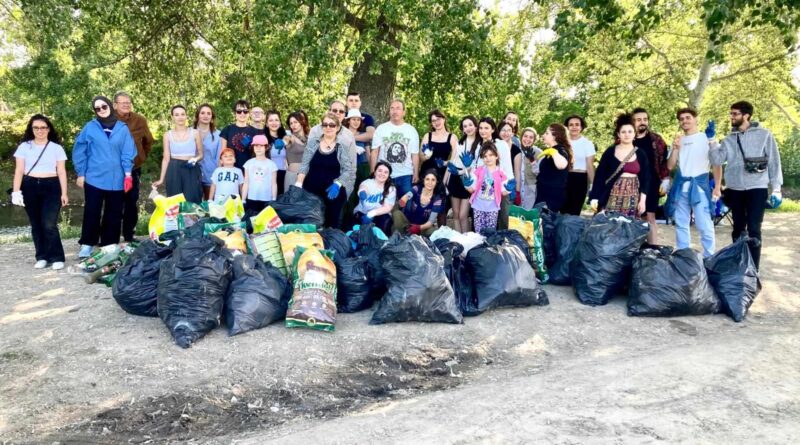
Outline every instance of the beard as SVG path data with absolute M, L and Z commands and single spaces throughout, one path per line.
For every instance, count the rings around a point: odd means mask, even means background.
M 737 128 L 741 126 L 744 121 L 744 119 L 742 118 L 733 118 L 732 117 L 731 122 L 733 128 Z
M 639 125 L 641 126 L 637 127 L 637 132 L 638 134 L 642 134 L 646 133 L 649 129 L 650 128 L 646 125 Z

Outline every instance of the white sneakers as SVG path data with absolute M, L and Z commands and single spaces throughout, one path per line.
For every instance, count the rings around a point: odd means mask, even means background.
M 52 269 L 55 270 L 60 270 L 64 268 L 65 266 L 64 262 L 54 262 L 52 265 Z
M 47 265 L 48 264 L 46 260 L 39 260 L 35 263 L 34 268 L 37 269 L 44 269 Z

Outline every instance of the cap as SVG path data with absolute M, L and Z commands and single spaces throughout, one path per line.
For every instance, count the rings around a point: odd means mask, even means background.
M 262 134 L 261 134 L 254 136 L 252 140 L 251 145 L 263 145 L 265 146 L 270 145 L 266 136 Z
M 355 118 L 361 118 L 363 117 L 359 110 L 357 109 L 350 109 L 347 114 L 345 118 L 346 119 L 357 117 Z

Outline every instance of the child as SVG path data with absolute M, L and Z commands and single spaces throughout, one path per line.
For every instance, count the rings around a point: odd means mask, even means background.
M 499 158 L 497 149 L 492 141 L 484 141 L 481 147 L 480 156 L 484 164 L 475 169 L 472 175 L 463 179 L 466 190 L 472 194 L 470 201 L 473 210 L 474 230 L 477 234 L 488 227 L 496 230 L 502 197 L 510 194 L 509 187 L 513 189 L 515 185 L 510 182 L 502 169 L 497 166 Z
M 255 157 L 248 160 L 244 165 L 244 182 L 241 193 L 246 215 L 256 215 L 267 206 L 268 202 L 276 199 L 278 190 L 277 183 L 277 165 L 267 157 L 268 138 L 264 135 L 256 135 L 251 143 L 251 148 Z
M 229 196 L 236 197 L 240 195 L 240 187 L 243 182 L 244 176 L 241 170 L 235 167 L 236 158 L 234 150 L 230 148 L 223 149 L 220 157 L 222 166 L 215 169 L 212 178 L 212 184 L 210 190 L 210 194 L 217 203 L 226 200 Z

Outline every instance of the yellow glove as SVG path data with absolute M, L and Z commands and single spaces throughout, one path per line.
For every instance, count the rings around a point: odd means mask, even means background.
M 540 159 L 544 157 L 551 157 L 558 152 L 555 148 L 548 148 L 544 150 L 535 158 Z

